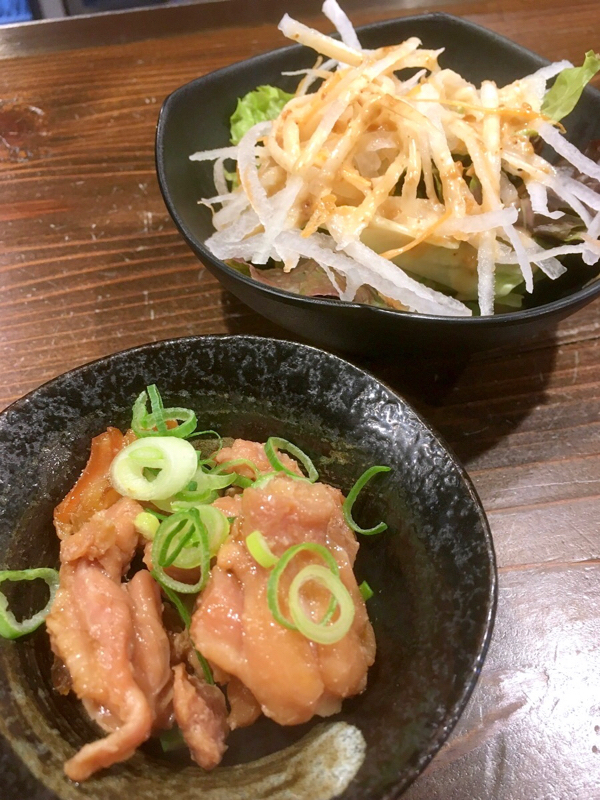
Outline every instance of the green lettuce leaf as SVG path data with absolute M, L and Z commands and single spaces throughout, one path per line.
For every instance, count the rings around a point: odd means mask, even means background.
M 263 85 L 250 92 L 238 100 L 237 106 L 230 120 L 231 143 L 237 145 L 246 132 L 257 123 L 275 119 L 285 105 L 294 95 L 283 91 L 277 87 Z
M 582 67 L 568 68 L 559 73 L 553 85 L 546 93 L 541 108 L 542 113 L 555 121 L 559 121 L 574 109 L 586 85 L 600 70 L 600 55 L 588 50 Z

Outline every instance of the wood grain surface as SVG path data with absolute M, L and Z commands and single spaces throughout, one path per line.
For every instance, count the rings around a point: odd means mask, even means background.
M 1 407 L 63 371 L 120 349 L 174 336 L 220 332 L 248 332 L 290 338 L 289 334 L 257 316 L 220 287 L 182 242 L 162 203 L 154 171 L 154 128 L 162 99 L 182 83 L 214 69 L 283 44 L 276 26 L 285 4 L 269 1 L 224 0 L 188 5 L 0 28 L 0 401 Z M 407 800 L 593 800 L 600 797 L 600 673 L 598 666 L 600 587 L 600 360 L 600 303 L 595 302 L 542 337 L 509 351 L 483 354 L 466 363 L 391 361 L 383 355 L 360 363 L 407 395 L 452 445 L 472 476 L 490 520 L 498 556 L 501 590 L 494 636 L 478 687 L 450 741 L 406 795 Z M 600 45 L 600 5 L 597 0 L 485 0 L 382 2 L 351 0 L 344 5 L 357 24 L 427 10 L 442 10 L 474 20 L 553 60 L 580 60 L 586 50 Z M 17 771 L 3 772 L 5 797 L 41 799 L 50 796 Z M 295 0 L 285 7 L 304 21 L 331 29 L 318 15 L 319 2 Z

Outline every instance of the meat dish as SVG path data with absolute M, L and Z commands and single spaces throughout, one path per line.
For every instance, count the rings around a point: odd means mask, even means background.
M 357 533 L 378 533 L 386 528 L 384 522 L 365 530 L 352 519 L 352 502 L 364 484 L 387 467 L 373 467 L 360 477 L 346 499 L 338 489 L 321 482 L 310 458 L 290 442 L 273 436 L 264 443 L 236 439 L 226 442 L 213 431 L 196 432 L 197 418 L 189 409 L 165 408 L 157 388 L 150 385 L 133 405 L 131 429 L 124 434 L 112 427 L 92 440 L 89 460 L 78 481 L 54 511 L 54 525 L 60 541 L 60 570 L 30 570 L 0 573 L 0 581 L 42 578 L 50 585 L 51 597 L 45 609 L 35 616 L 35 626 L 15 622 L 5 601 L 0 611 L 0 633 L 15 638 L 45 621 L 55 662 L 52 675 L 57 692 L 73 692 L 105 735 L 85 745 L 65 763 L 65 774 L 77 783 L 129 757 L 152 736 L 187 747 L 195 763 L 209 771 L 221 762 L 230 730 L 251 725 L 262 713 L 281 725 L 293 725 L 339 712 L 343 699 L 364 692 L 377 647 L 365 603 L 373 592 L 365 581 L 359 587 L 353 569 L 358 549 Z

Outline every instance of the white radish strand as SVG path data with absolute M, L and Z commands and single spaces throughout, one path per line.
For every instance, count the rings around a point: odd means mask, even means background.
M 339 34 L 344 44 L 353 49 L 359 51 L 362 49 L 356 32 L 350 20 L 335 0 L 325 0 L 322 7 L 322 11 L 327 18 L 332 22 Z
M 545 122 L 537 126 L 538 133 L 541 138 L 582 173 L 600 181 L 600 164 L 596 163 L 582 153 L 579 149 L 560 134 L 551 124 Z

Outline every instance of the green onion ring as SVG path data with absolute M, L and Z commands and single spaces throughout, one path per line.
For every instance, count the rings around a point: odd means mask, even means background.
M 136 531 L 144 537 L 147 541 L 152 541 L 160 525 L 160 519 L 154 514 L 147 511 L 143 511 L 136 516 L 134 520 L 134 524 Z
M 328 568 L 316 564 L 312 564 L 301 569 L 291 582 L 289 593 L 289 604 L 290 612 L 298 631 L 307 638 L 320 644 L 334 644 L 341 640 L 351 628 L 355 614 L 354 601 L 339 576 L 334 575 Z M 337 602 L 340 612 L 336 620 L 328 625 L 312 620 L 303 609 L 300 597 L 300 590 L 307 581 L 315 581 L 329 590 Z
M 136 440 L 121 450 L 113 459 L 110 469 L 110 479 L 113 486 L 121 495 L 144 501 L 163 500 L 184 489 L 195 475 L 197 468 L 197 459 L 196 452 L 191 444 L 185 440 L 171 437 L 157 437 L 150 440 L 142 438 Z M 150 481 L 145 473 L 145 468 L 159 468 L 160 472 Z
M 147 386 L 147 392 L 151 405 L 153 420 L 159 435 L 166 435 L 168 430 L 164 417 L 164 408 L 160 394 L 155 384 Z
M 246 546 L 251 555 L 258 564 L 262 567 L 268 569 L 276 565 L 279 559 L 271 550 L 264 536 L 259 530 L 255 530 L 245 538 Z
M 359 586 L 359 590 L 362 597 L 365 602 L 375 595 L 367 581 L 363 581 Z
M 187 507 L 183 504 L 173 502 L 173 509 L 174 513 L 192 511 L 199 515 L 200 520 L 206 528 L 208 537 L 209 550 L 211 557 L 215 556 L 229 534 L 230 528 L 230 522 L 224 513 L 216 507 L 208 504 Z M 188 548 L 181 550 L 174 565 L 184 569 L 192 569 L 200 563 L 196 545 Z
M 50 593 L 49 599 L 43 609 L 35 614 L 29 619 L 18 622 L 14 615 L 8 608 L 8 601 L 4 593 L 0 592 L 0 637 L 8 639 L 15 639 L 35 631 L 43 622 L 50 610 L 54 601 L 59 584 L 59 574 L 56 570 L 48 568 L 36 568 L 32 569 L 0 571 L 0 584 L 5 581 L 13 582 L 40 579 L 44 581 L 48 586 Z
M 196 509 L 208 532 L 209 549 L 211 556 L 216 556 L 218 551 L 229 535 L 230 529 L 230 523 L 228 518 L 219 508 L 209 505 L 203 505 Z
M 147 409 L 146 405 L 147 401 L 147 396 L 146 389 L 139 394 L 135 401 L 132 408 L 132 414 L 131 427 L 138 438 L 145 436 L 144 421 L 147 414 Z
M 219 497 L 218 491 L 232 485 L 235 481 L 235 475 L 216 475 L 211 472 L 204 472 L 200 466 L 186 488 L 166 499 L 161 501 L 154 500 L 155 505 L 165 511 L 170 512 L 185 510 L 196 507 L 200 508 L 213 502 Z M 196 485 L 196 489 L 189 489 L 191 485 Z
M 185 594 L 197 594 L 205 587 L 210 571 L 210 547 L 207 529 L 196 508 L 178 512 L 167 518 L 160 526 L 154 538 L 152 546 L 152 563 L 161 585 L 166 586 L 174 591 Z M 164 570 L 170 566 L 174 566 L 186 569 L 200 567 L 200 577 L 196 584 L 187 584 L 171 578 Z M 175 543 L 173 550 L 169 548 Z M 185 544 L 180 544 L 183 538 Z
M 174 548 L 169 552 L 165 547 L 166 553 L 164 560 L 160 565 L 165 568 L 171 567 L 175 562 L 185 546 L 186 547 L 192 542 L 194 535 L 194 531 L 180 528 L 173 531 L 168 538 L 169 543 L 170 545 L 178 534 L 182 534 L 177 539 Z
M 168 436 L 185 439 L 193 435 L 201 435 L 193 433 L 197 426 L 197 419 L 195 414 L 191 409 L 176 407 L 164 408 L 160 394 L 156 386 L 152 385 L 140 394 L 133 405 L 131 427 L 138 438 L 161 436 Z M 148 414 L 146 404 L 148 396 L 150 400 L 152 411 Z M 177 425 L 170 428 L 165 424 L 169 421 L 177 421 Z
M 281 625 L 291 630 L 296 630 L 297 626 L 286 619 L 281 612 L 278 595 L 279 589 L 279 581 L 285 569 L 291 560 L 301 551 L 309 551 L 321 556 L 329 569 L 335 576 L 339 576 L 339 569 L 336 561 L 328 549 L 322 545 L 315 543 L 308 542 L 290 547 L 280 558 L 270 574 L 267 586 L 267 600 L 269 608 L 275 620 Z M 330 606 L 321 624 L 328 620 L 333 612 Z
M 197 425 L 197 421 L 195 413 L 189 409 L 177 407 L 163 409 L 162 416 L 164 422 L 171 421 L 175 421 L 179 424 L 170 428 L 165 425 L 165 431 L 161 434 L 158 431 L 158 423 L 154 413 L 148 415 L 145 420 L 146 426 L 142 435 L 146 437 L 160 435 L 184 439 L 191 438 L 194 431 Z
M 301 450 L 292 443 L 280 437 L 269 437 L 264 446 L 265 453 L 271 465 L 275 471 L 279 471 L 296 478 L 298 478 L 297 474 L 283 465 L 277 456 L 277 451 L 282 450 L 286 451 L 299 461 L 305 469 L 308 476 L 308 480 L 312 483 L 318 480 L 319 475 L 311 459 Z
M 354 532 L 366 535 L 372 535 L 380 533 L 387 529 L 387 524 L 382 522 L 370 528 L 362 528 L 352 519 L 352 508 L 357 498 L 359 493 L 368 481 L 376 474 L 390 471 L 390 467 L 384 466 L 372 466 L 363 473 L 358 479 L 350 491 L 343 505 L 343 513 L 346 523 Z
M 264 473 L 254 482 L 253 487 L 257 489 L 262 489 L 266 487 L 274 477 L 276 477 L 278 473 L 274 471 L 270 472 Z M 305 477 L 300 479 L 306 481 Z M 300 477 L 296 475 L 295 478 L 297 479 Z
M 247 488 L 253 485 L 261 476 L 260 470 L 254 463 L 248 459 L 242 458 L 236 458 L 218 465 L 212 470 L 212 474 L 216 475 L 225 474 L 231 474 L 235 476 L 233 482 L 234 484 L 243 488 Z M 237 466 L 249 466 L 254 472 L 254 478 L 252 479 L 235 472 L 227 473 L 224 470 Z

